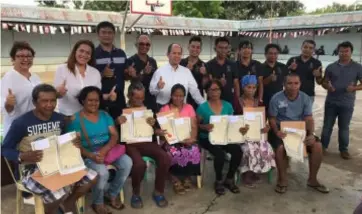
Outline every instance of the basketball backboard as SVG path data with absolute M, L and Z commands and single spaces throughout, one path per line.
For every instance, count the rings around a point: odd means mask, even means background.
M 131 13 L 138 14 L 154 15 L 165 16 L 171 16 L 172 14 L 172 0 L 131 0 Z

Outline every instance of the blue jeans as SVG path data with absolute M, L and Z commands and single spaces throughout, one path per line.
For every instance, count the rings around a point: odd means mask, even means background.
M 324 122 L 321 137 L 321 141 L 324 148 L 328 148 L 335 121 L 338 116 L 338 133 L 339 151 L 342 152 L 348 151 L 349 139 L 349 128 L 350 122 L 352 118 L 354 107 L 352 106 L 343 106 L 325 102 Z
M 113 180 L 110 184 L 108 189 L 108 193 L 110 197 L 116 197 L 119 193 L 123 186 L 130 173 L 133 164 L 131 159 L 128 155 L 124 154 L 111 164 L 118 169 L 115 176 Z M 86 166 L 94 170 L 98 173 L 98 179 L 97 184 L 92 187 L 92 204 L 104 204 L 104 194 L 105 190 L 109 177 L 109 173 L 105 164 L 96 164 L 93 160 L 87 159 L 85 161 Z

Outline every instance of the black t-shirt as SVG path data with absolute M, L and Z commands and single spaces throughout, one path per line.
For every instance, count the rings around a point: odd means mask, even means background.
M 278 92 L 283 90 L 283 84 L 285 76 L 287 76 L 289 72 L 288 68 L 285 64 L 278 62 L 276 62 L 275 67 L 270 67 L 266 62 L 262 64 L 261 65 L 261 69 L 262 75 L 264 79 L 267 78 L 275 71 L 275 75 L 277 76 L 277 80 L 275 81 L 271 81 L 269 84 L 265 85 L 264 83 L 264 87 L 263 102 L 267 107 L 272 96 Z
M 262 72 L 261 71 L 261 65 L 262 65 L 259 61 L 255 60 L 252 59 L 249 64 L 250 65 L 246 66 L 239 61 L 236 61 L 238 72 L 239 81 L 241 81 L 244 76 L 247 75 L 254 75 L 258 78 L 259 76 L 263 76 Z M 240 94 L 242 94 L 244 92 L 240 84 Z M 258 94 L 256 91 L 255 95 L 258 96 Z
M 134 63 L 134 67 L 136 71 L 137 75 L 138 76 L 134 78 L 130 81 L 141 81 L 145 88 L 145 103 L 146 107 L 153 110 L 154 112 L 156 109 L 156 97 L 150 94 L 149 90 L 150 82 L 154 73 L 157 69 L 157 63 L 155 59 L 147 55 L 147 62 L 144 62 L 142 59 L 141 61 L 140 57 L 136 54 L 129 58 L 130 64 Z M 147 64 L 148 61 L 149 65 L 150 67 L 151 65 L 151 73 L 147 74 L 144 70 Z
M 217 79 L 221 80 L 224 75 L 227 82 L 228 83 L 224 86 L 221 98 L 222 99 L 231 103 L 233 103 L 233 85 L 234 79 L 238 79 L 238 70 L 235 62 L 231 60 L 227 59 L 225 59 L 225 64 L 221 65 L 217 62 L 216 58 L 214 58 L 206 63 L 207 70 L 210 75 L 211 75 L 213 79 Z
M 307 61 L 305 63 L 301 58 L 301 56 L 296 56 L 298 57 L 293 57 L 288 60 L 287 64 L 288 68 L 293 62 L 295 58 L 295 60 L 297 65 L 297 69 L 295 70 L 291 70 L 291 72 L 294 72 L 300 76 L 301 81 L 301 85 L 300 90 L 304 92 L 308 95 L 311 96 L 315 96 L 315 78 L 313 74 L 313 70 L 317 69 L 321 66 L 322 66 L 321 62 L 319 60 L 312 57 Z
M 196 62 L 191 70 L 191 72 L 196 81 L 201 95 L 204 96 L 204 93 L 202 81 L 204 77 L 205 76 L 200 73 L 200 68 L 204 65 L 206 68 L 206 63 L 203 61 L 199 59 L 198 60 L 197 62 Z M 187 103 L 191 104 L 195 109 L 196 109 L 198 105 L 197 104 L 196 102 L 189 93 L 187 96 Z M 183 59 L 182 59 L 180 63 L 181 66 L 187 67 L 188 63 L 188 57 Z

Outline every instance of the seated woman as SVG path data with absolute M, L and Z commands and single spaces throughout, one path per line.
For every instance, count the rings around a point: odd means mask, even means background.
M 104 161 L 106 154 L 118 143 L 118 133 L 115 129 L 113 119 L 104 111 L 99 110 L 100 100 L 102 96 L 101 91 L 97 86 L 87 86 L 80 91 L 79 98 L 79 103 L 84 107 L 81 111 L 76 113 L 71 119 L 72 120 L 66 129 L 69 131 L 76 131 L 81 133 L 81 142 L 82 146 L 81 151 L 82 155 L 85 159 L 86 166 L 96 171 L 99 176 L 97 183 L 92 190 L 92 208 L 96 214 L 107 214 L 111 213 L 108 208 L 104 204 L 104 199 L 108 199 L 106 201 L 112 208 L 120 210 L 124 208 L 124 206 L 117 198 L 118 195 L 130 173 L 132 166 L 132 161 L 130 157 L 125 154 L 122 155 L 111 164 L 117 168 L 115 176 L 110 185 L 106 194 L 106 185 L 109 178 L 109 173 Z
M 45 84 L 35 86 L 32 92 L 32 99 L 35 109 L 27 112 L 14 120 L 2 143 L 1 153 L 6 159 L 24 165 L 21 168 L 21 182 L 26 189 L 33 193 L 41 196 L 45 204 L 45 214 L 51 214 L 58 213 L 59 206 L 64 213 L 69 212 L 76 213 L 75 203 L 77 199 L 85 195 L 96 182 L 97 173 L 91 169 L 87 169 L 87 173 L 82 179 L 75 183 L 55 191 L 50 190 L 32 178 L 32 174 L 38 170 L 37 163 L 42 160 L 43 150 L 32 151 L 31 146 L 31 142 L 54 135 L 60 135 L 65 133 L 65 116 L 54 111 L 56 107 L 56 90 L 53 86 Z M 79 149 L 80 145 L 79 136 L 74 143 Z
M 245 186 L 252 188 L 256 187 L 254 183 L 260 180 L 257 173 L 264 173 L 269 171 L 273 167 L 275 167 L 274 153 L 272 148 L 267 141 L 255 142 L 250 141 L 246 141 L 242 146 L 243 156 L 241 166 L 241 171 L 243 174 L 243 179 Z M 264 106 L 255 98 L 255 94 L 257 89 L 257 77 L 254 75 L 247 75 L 242 78 L 241 83 L 243 93 L 239 100 L 238 106 L 236 114 L 240 115 L 243 114 L 243 107 L 255 107 Z M 260 131 L 263 133 L 268 133 L 270 127 L 266 124 L 265 128 Z M 248 128 L 246 128 L 245 133 L 247 133 Z
M 133 162 L 132 172 L 131 173 L 132 177 L 132 181 L 133 193 L 131 200 L 131 206 L 134 208 L 143 208 L 143 203 L 140 194 L 141 183 L 144 177 L 145 172 L 147 168 L 146 163 L 143 161 L 142 156 L 147 156 L 155 160 L 157 164 L 156 172 L 155 185 L 155 189 L 153 193 L 153 199 L 158 207 L 165 207 L 169 204 L 164 195 L 164 191 L 166 179 L 167 178 L 170 165 L 170 159 L 167 153 L 155 142 L 143 142 L 139 143 L 135 143 L 126 145 L 126 149 L 127 153 L 131 158 Z M 128 89 L 128 103 L 127 107 L 130 108 L 144 107 L 145 89 L 141 82 L 132 82 Z M 126 117 L 122 116 L 117 117 L 117 121 L 120 125 L 126 122 Z M 153 118 L 148 118 L 147 121 L 150 126 L 154 127 L 156 120 Z
M 200 130 L 199 141 L 200 145 L 211 153 L 214 157 L 214 168 L 216 175 L 215 190 L 216 194 L 221 195 L 225 194 L 224 186 L 229 189 L 233 193 L 238 193 L 240 192 L 239 188 L 235 185 L 234 180 L 234 176 L 240 164 L 242 156 L 242 152 L 240 146 L 236 144 L 229 144 L 224 146 L 220 146 L 212 145 L 208 138 L 208 134 L 213 130 L 213 125 L 209 123 L 212 115 L 233 115 L 233 109 L 231 104 L 225 101 L 220 99 L 221 92 L 222 86 L 221 82 L 217 80 L 212 80 L 207 84 L 205 89 L 207 93 L 208 101 L 200 105 L 197 110 L 197 116 L 200 123 L 199 127 L 201 131 Z M 228 171 L 225 182 L 222 181 L 223 177 L 222 172 L 225 160 L 225 152 L 231 154 L 231 158 Z
M 190 176 L 195 176 L 200 174 L 200 149 L 196 143 L 197 133 L 198 132 L 196 114 L 192 106 L 184 103 L 186 90 L 184 86 L 180 84 L 177 84 L 172 87 L 171 92 L 171 98 L 169 103 L 161 108 L 160 112 L 166 112 L 172 110 L 177 110 L 179 113 L 179 117 L 186 117 L 191 118 L 191 136 L 190 138 L 176 144 L 170 145 L 166 143 L 164 145 L 165 149 L 172 158 L 170 171 L 173 184 L 174 190 L 177 194 L 185 194 L 185 191 L 188 191 L 193 188 Z M 185 177 L 183 184 L 177 176 Z

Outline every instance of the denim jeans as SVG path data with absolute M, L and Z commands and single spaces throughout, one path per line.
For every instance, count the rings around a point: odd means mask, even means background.
M 354 107 L 352 106 L 343 106 L 331 103 L 325 102 L 324 122 L 321 137 L 321 141 L 324 148 L 328 148 L 330 141 L 331 136 L 336 119 L 338 116 L 338 133 L 339 151 L 342 152 L 348 151 L 349 139 L 349 128 L 350 122 L 352 118 Z
M 118 169 L 115 176 L 113 180 L 110 184 L 108 190 L 109 196 L 114 197 L 118 195 L 124 184 L 129 175 L 133 165 L 132 160 L 128 155 L 124 154 L 111 164 Z M 109 178 L 109 173 L 105 164 L 98 164 L 93 161 L 87 158 L 85 161 L 86 166 L 94 170 L 98 173 L 98 179 L 97 184 L 92 187 L 92 204 L 104 204 L 104 194 L 107 183 Z

